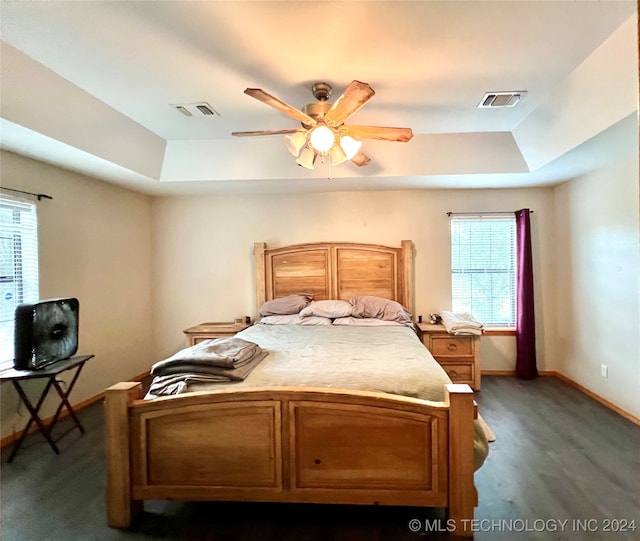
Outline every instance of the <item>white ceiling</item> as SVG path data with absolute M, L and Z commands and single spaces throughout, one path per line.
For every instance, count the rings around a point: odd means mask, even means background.
M 2 62 L 1 145 L 6 149 L 154 194 L 344 190 L 449 187 L 503 187 L 536 186 L 565 181 L 616 154 L 637 150 L 637 2 L 547 1 L 453 1 L 289 2 L 77 1 L 28 2 L 4 0 L 0 5 L 0 29 Z M 234 139 L 232 131 L 297 128 L 295 120 L 242 93 L 246 87 L 259 87 L 299 109 L 314 100 L 309 88 L 318 80 L 334 85 L 334 100 L 354 78 L 369 83 L 377 93 L 347 124 L 411 127 L 416 136 L 408 143 L 365 141 L 362 149 L 373 161 L 362 169 L 349 162 L 331 169 L 326 163 L 311 171 L 298 167 L 279 136 Z M 526 97 L 513 109 L 476 109 L 485 92 L 527 90 Z M 220 117 L 184 117 L 168 105 L 205 101 L 211 104 Z

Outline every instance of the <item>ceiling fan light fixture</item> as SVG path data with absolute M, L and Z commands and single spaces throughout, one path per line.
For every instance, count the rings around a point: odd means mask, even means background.
M 334 145 L 331 149 L 329 153 L 331 161 L 331 166 L 335 166 L 339 165 L 343 163 L 347 160 L 347 157 L 340 145 Z
M 296 161 L 299 166 L 309 169 L 314 169 L 314 165 L 317 155 L 312 149 L 307 146 L 302 151 L 299 158 Z
M 314 169 L 314 165 L 319 155 L 321 164 L 328 158 L 330 165 L 338 165 L 348 160 L 360 167 L 367 165 L 370 161 L 369 157 L 360 151 L 362 139 L 372 139 L 384 141 L 407 142 L 414 136 L 411 128 L 376 126 L 366 126 L 344 125 L 345 121 L 361 108 L 376 93 L 369 85 L 360 81 L 353 80 L 334 103 L 329 102 L 333 89 L 328 83 L 318 82 L 313 85 L 312 92 L 317 101 L 298 109 L 259 88 L 246 88 L 243 93 L 261 102 L 298 121 L 304 128 L 275 130 L 232 132 L 233 136 L 285 135 L 285 144 L 290 153 L 296 157 L 296 161 L 299 165 L 308 169 Z
M 330 128 L 322 124 L 316 127 L 311 131 L 310 138 L 310 143 L 315 150 L 322 153 L 329 151 L 335 143 L 335 134 Z
M 284 136 L 285 145 L 291 154 L 297 157 L 299 156 L 301 150 L 305 145 L 307 141 L 308 132 L 300 131 L 293 134 L 289 134 Z
M 354 139 L 348 135 L 344 135 L 340 141 L 340 145 L 346 156 L 346 159 L 350 160 L 357 154 L 360 149 L 362 142 Z

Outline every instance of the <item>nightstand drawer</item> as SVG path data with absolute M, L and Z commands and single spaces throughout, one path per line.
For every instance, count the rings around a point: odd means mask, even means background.
M 473 381 L 473 367 L 471 363 L 440 362 L 442 367 L 447 373 L 450 379 L 455 383 L 467 383 L 472 385 Z
M 474 342 L 472 336 L 432 336 L 430 342 L 430 351 L 435 356 L 474 356 Z
M 481 384 L 480 357 L 480 335 L 455 335 L 449 334 L 443 325 L 424 323 L 418 323 L 417 326 L 419 335 L 423 343 L 431 353 L 435 359 L 447 372 L 454 383 L 467 383 L 475 390 L 479 392 Z

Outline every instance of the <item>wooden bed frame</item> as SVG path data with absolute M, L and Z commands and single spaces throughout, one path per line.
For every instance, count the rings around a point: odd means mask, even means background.
M 472 389 L 467 385 L 446 385 L 445 402 L 433 402 L 382 393 L 337 389 L 298 387 L 276 387 L 192 393 L 143 401 L 141 383 L 124 381 L 107 389 L 105 401 L 107 470 L 107 506 L 109 527 L 128 527 L 146 499 L 207 500 L 365 504 L 442 507 L 447 509 L 448 528 L 455 535 L 472 536 L 472 519 L 478 496 L 473 481 L 473 422 L 476 415 Z M 399 301 L 413 313 L 413 242 L 403 240 L 400 248 L 350 243 L 316 243 L 269 249 L 262 242 L 253 246 L 256 271 L 256 310 L 267 300 L 292 293 L 313 292 L 315 299 L 348 299 L 356 295 L 371 294 Z

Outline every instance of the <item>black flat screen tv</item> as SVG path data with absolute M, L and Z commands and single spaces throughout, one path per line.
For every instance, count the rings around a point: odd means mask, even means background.
M 56 362 L 69 358 L 77 352 L 78 344 L 79 312 L 79 303 L 77 298 L 62 298 L 41 301 L 31 304 L 21 304 L 16 307 L 15 314 L 15 337 L 14 368 L 21 370 L 36 370 L 45 368 Z

